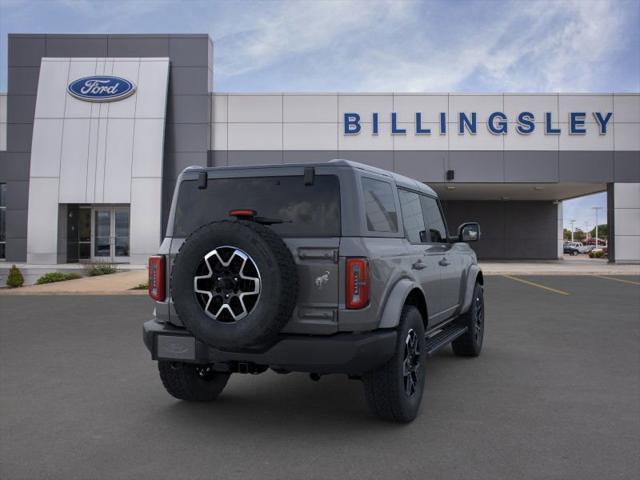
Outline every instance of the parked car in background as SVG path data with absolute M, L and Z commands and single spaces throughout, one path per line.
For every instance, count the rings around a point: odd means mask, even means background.
M 574 256 L 576 256 L 580 254 L 580 252 L 578 248 L 575 244 L 575 242 L 568 242 L 564 244 L 563 248 L 563 252 L 564 254 L 568 254 Z

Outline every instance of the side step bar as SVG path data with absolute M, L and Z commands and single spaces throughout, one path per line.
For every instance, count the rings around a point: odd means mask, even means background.
M 463 327 L 455 325 L 448 325 L 436 334 L 426 338 L 426 356 L 429 357 L 433 355 L 442 348 L 466 332 L 468 327 Z

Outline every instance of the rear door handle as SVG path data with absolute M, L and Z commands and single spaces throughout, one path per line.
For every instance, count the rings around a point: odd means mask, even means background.
M 412 264 L 412 269 L 417 270 L 421 270 L 428 267 L 427 266 L 427 265 L 420 260 L 419 260 Z
M 439 261 L 439 265 L 442 266 L 446 266 L 450 265 L 450 261 L 449 263 L 445 256 L 444 258 L 443 258 Z

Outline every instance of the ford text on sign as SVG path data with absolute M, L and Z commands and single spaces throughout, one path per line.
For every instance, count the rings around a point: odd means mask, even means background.
M 133 83 L 121 77 L 109 76 L 92 76 L 78 79 L 69 84 L 67 89 L 70 95 L 81 100 L 96 102 L 104 102 L 120 100 L 133 94 L 136 88 Z

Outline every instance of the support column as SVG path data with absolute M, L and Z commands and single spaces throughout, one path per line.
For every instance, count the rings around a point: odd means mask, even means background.
M 557 259 L 563 259 L 564 252 L 563 250 L 564 236 L 563 213 L 563 205 L 562 201 L 558 201 L 557 204 Z
M 608 185 L 608 202 L 609 254 L 610 262 L 621 263 L 640 263 L 640 183 L 614 183 Z

